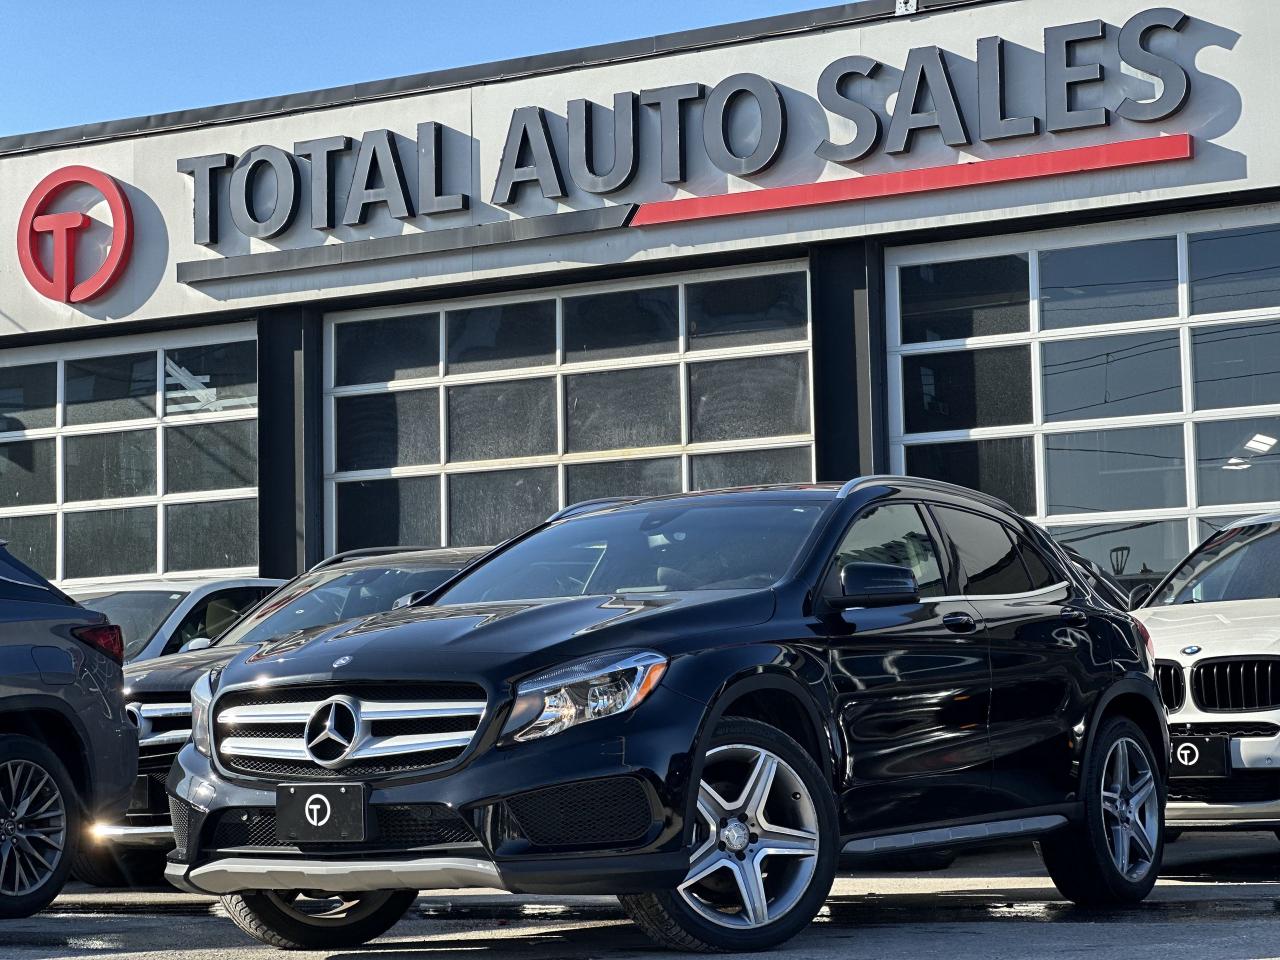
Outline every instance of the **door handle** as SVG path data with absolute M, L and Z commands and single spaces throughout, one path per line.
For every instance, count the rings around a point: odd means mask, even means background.
M 1086 612 L 1077 608 L 1071 607 L 1064 607 L 1061 612 L 1061 619 L 1065 622 L 1072 625 L 1083 626 L 1087 624 L 1089 619 Z
M 975 632 L 977 628 L 977 623 L 974 618 L 967 614 L 957 612 L 944 615 L 942 622 L 945 628 L 953 633 L 964 634 Z

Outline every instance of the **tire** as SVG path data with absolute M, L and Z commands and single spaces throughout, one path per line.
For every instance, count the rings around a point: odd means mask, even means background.
M 162 885 L 166 859 L 164 854 L 153 851 L 119 850 L 107 844 L 97 845 L 83 840 L 72 866 L 72 874 L 76 879 L 93 886 L 107 888 L 141 887 Z
M 1106 721 L 1099 730 L 1080 782 L 1084 801 L 1083 821 L 1048 835 L 1039 842 L 1041 856 L 1054 883 L 1065 898 L 1083 906 L 1099 907 L 1137 904 L 1149 894 L 1157 879 L 1163 856 L 1165 790 L 1156 758 L 1142 730 L 1129 719 L 1119 717 Z M 1119 820 L 1104 811 L 1103 787 L 1123 797 L 1132 791 L 1146 795 L 1137 815 L 1127 818 L 1133 828 L 1124 828 Z M 1117 749 L 1124 745 L 1128 774 L 1135 781 L 1112 791 L 1119 781 L 1112 775 L 1118 768 Z M 1141 764 L 1126 752 L 1136 748 L 1150 776 L 1150 793 L 1136 783 L 1142 779 L 1133 771 Z M 1127 872 L 1123 872 L 1112 849 L 1122 849 L 1132 862 Z M 1145 854 L 1140 850 L 1139 830 L 1152 852 Z
M 0 735 L 0 833 L 6 834 L 0 841 L 0 850 L 11 854 L 0 869 L 0 918 L 30 917 L 50 904 L 66 883 L 75 856 L 82 823 L 79 798 L 65 765 L 46 745 L 32 738 L 16 735 Z M 19 854 L 35 871 L 25 883 L 16 875 Z M 14 807 L 25 803 L 25 821 L 10 815 L 18 812 Z M 26 842 L 26 847 L 8 838 L 21 835 Z M 36 850 L 35 859 L 26 850 Z
M 417 898 L 418 892 L 413 890 L 389 890 L 347 895 L 352 899 L 339 903 L 339 909 L 324 915 L 309 913 L 299 906 L 306 901 L 296 892 L 255 891 L 222 896 L 222 903 L 234 922 L 246 933 L 265 944 L 283 949 L 315 950 L 326 949 L 348 949 L 358 947 L 388 931 L 401 919 Z
M 661 946 L 686 952 L 755 951 L 773 948 L 794 936 L 812 921 L 830 891 L 840 851 L 837 813 L 833 791 L 814 760 L 791 738 L 775 728 L 751 719 L 723 719 L 708 742 L 697 809 L 690 875 L 676 890 L 619 896 L 623 908 L 640 929 Z M 752 918 L 742 883 L 764 895 L 755 897 L 757 917 Z M 768 878 L 753 882 L 766 858 Z M 713 834 L 711 812 L 730 814 L 715 820 L 720 826 Z M 763 802 L 756 803 L 760 783 L 765 783 Z M 745 849 L 735 854 L 732 847 L 746 842 Z M 743 810 L 746 821 L 735 818 Z M 767 810 L 769 819 L 757 815 Z

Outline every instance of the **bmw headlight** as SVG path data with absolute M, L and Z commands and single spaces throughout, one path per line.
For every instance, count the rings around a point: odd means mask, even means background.
M 192 742 L 198 752 L 210 758 L 212 753 L 211 739 L 212 741 L 210 707 L 213 696 L 211 673 L 205 673 L 196 682 L 191 691 L 191 720 Z
M 515 705 L 503 731 L 502 739 L 522 742 L 556 734 L 576 725 L 627 711 L 642 703 L 657 685 L 667 667 L 667 658 L 651 651 L 633 651 L 603 655 L 571 663 L 529 678 L 518 685 Z

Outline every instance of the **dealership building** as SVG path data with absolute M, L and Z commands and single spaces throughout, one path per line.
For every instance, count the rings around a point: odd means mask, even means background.
M 1171 8 L 1130 0 L 869 0 L 810 12 L 288 96 L 0 139 L 0 540 L 57 582 L 231 571 L 289 576 L 332 551 L 380 544 L 465 545 L 497 542 L 579 499 L 908 471 L 995 493 L 1131 583 L 1153 580 L 1204 535 L 1232 518 L 1280 508 L 1280 145 L 1273 66 L 1280 5 L 1236 0 L 1186 0 Z

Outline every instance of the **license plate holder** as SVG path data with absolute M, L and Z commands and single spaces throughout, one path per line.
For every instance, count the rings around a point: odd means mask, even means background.
M 325 784 L 279 784 L 276 791 L 276 840 L 288 844 L 325 843 L 360 843 L 366 840 L 368 815 L 368 786 L 361 783 L 329 783 Z
M 1231 775 L 1230 752 L 1230 738 L 1223 736 L 1176 736 L 1171 739 L 1171 778 L 1225 778 Z

